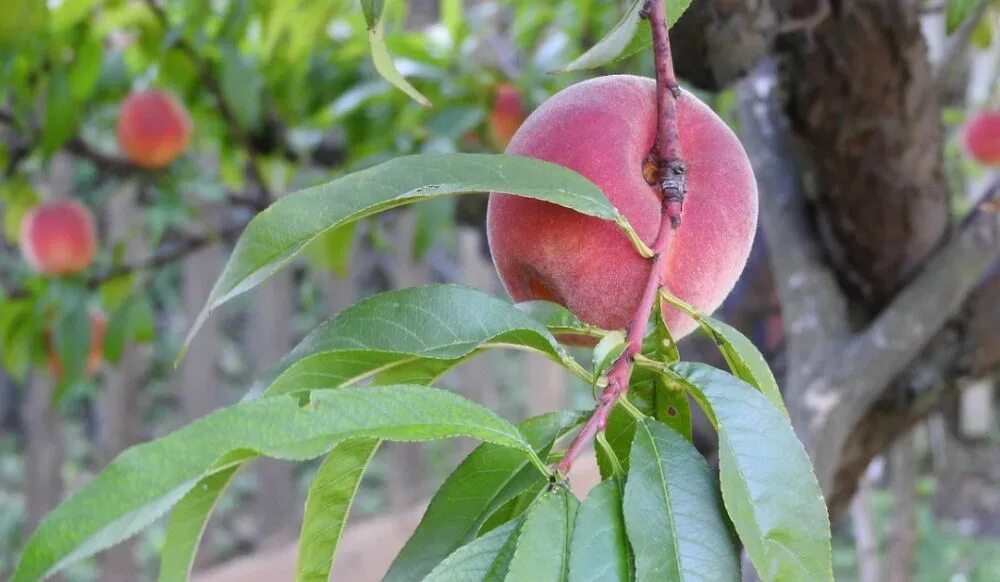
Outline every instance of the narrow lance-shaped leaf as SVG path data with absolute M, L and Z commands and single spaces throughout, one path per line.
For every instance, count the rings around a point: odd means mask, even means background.
M 504 447 L 484 444 L 471 453 L 448 478 L 432 499 L 417 529 L 397 556 L 385 578 L 386 582 L 418 582 L 442 560 L 458 548 L 472 540 L 489 517 L 507 502 L 536 484 L 541 476 L 527 461 L 523 455 Z M 520 431 L 543 458 L 556 439 L 584 420 L 579 414 L 565 413 L 552 413 L 527 420 L 520 425 Z
M 308 492 L 299 542 L 296 575 L 296 582 L 327 582 L 334 560 L 335 552 L 343 531 L 351 505 L 365 470 L 381 442 L 376 439 L 349 440 L 339 444 L 330 452 L 313 479 Z
M 505 579 L 517 540 L 521 521 L 509 522 L 459 548 L 439 564 L 424 578 L 421 582 L 501 582 Z
M 592 489 L 582 504 L 576 518 L 570 551 L 569 582 L 629 582 L 634 580 L 634 575 L 631 552 L 626 533 L 622 505 L 622 485 L 617 479 L 607 479 Z
M 574 495 L 565 487 L 559 486 L 555 490 L 544 493 L 526 513 L 509 566 L 505 582 L 535 582 L 540 581 L 563 582 L 568 578 L 570 543 L 576 514 L 580 504 Z
M 228 262 L 185 341 L 186 346 L 210 312 L 234 297 L 253 288 L 287 264 L 309 243 L 329 230 L 394 207 L 447 195 L 495 191 L 543 200 L 572 209 L 580 213 L 617 222 L 630 237 L 635 238 L 634 231 L 598 188 L 581 175 L 561 166 L 525 157 L 481 154 L 426 154 L 398 158 L 371 168 L 281 198 L 253 219 L 242 234 Z
M 708 316 L 697 317 L 699 323 L 719 346 L 730 369 L 734 375 L 761 391 L 764 395 L 784 416 L 788 416 L 777 382 L 764 357 L 752 342 L 732 326 Z
M 382 293 L 357 303 L 316 329 L 262 378 L 252 391 L 252 396 L 265 391 L 269 395 L 337 386 L 377 376 L 384 382 L 426 383 L 477 351 L 487 347 L 508 345 L 538 352 L 567 366 L 579 367 L 543 326 L 510 304 L 481 291 L 456 285 L 432 285 Z
M 628 535 L 635 557 L 636 580 L 640 582 L 669 580 L 681 582 L 701 581 L 708 582 L 739 581 L 740 577 L 738 555 L 731 538 L 711 471 L 694 446 L 675 431 L 655 420 L 649 419 L 637 424 L 631 455 L 631 464 L 625 488 L 623 511 Z
M 565 72 L 592 69 L 638 52 L 639 48 L 632 46 L 637 32 L 640 28 L 641 11 L 648 0 L 634 0 L 623 16 L 614 26 L 608 34 L 583 54 L 558 72 Z M 675 23 L 690 4 L 691 0 L 664 0 L 667 7 L 668 22 L 671 27 Z M 645 46 L 651 44 L 648 26 L 643 26 L 644 32 Z
M 763 395 L 730 374 L 702 364 L 682 363 L 673 366 L 716 425 L 719 434 L 720 482 L 727 510 L 754 565 L 763 580 L 808 580 L 820 582 L 832 580 L 831 538 L 827 508 L 807 454 L 795 434 L 789 421 Z
M 368 37 L 375 69 L 384 79 L 402 91 L 412 99 L 424 107 L 431 107 L 431 102 L 421 93 L 399 72 L 385 43 L 383 21 L 379 20 L 374 26 L 368 30 Z
M 204 478 L 182 498 L 171 513 L 164 545 L 161 555 L 159 582 L 186 582 L 189 578 L 199 544 L 212 511 L 226 487 L 240 467 L 233 466 Z
M 538 467 L 542 463 L 518 429 L 488 409 L 450 392 L 418 386 L 384 386 L 314 392 L 306 406 L 293 397 L 265 398 L 225 408 L 158 440 L 131 448 L 119 456 L 96 478 L 48 515 L 26 544 L 12 581 L 34 581 L 125 539 L 164 513 L 210 472 L 219 471 L 258 454 L 287 459 L 304 459 L 318 456 L 344 440 L 359 438 L 380 438 L 401 440 L 427 440 L 461 436 L 468 436 L 522 451 Z

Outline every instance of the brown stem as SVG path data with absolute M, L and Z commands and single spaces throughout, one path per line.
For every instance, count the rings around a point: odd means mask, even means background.
M 639 352 L 649 319 L 663 283 L 661 276 L 665 252 L 669 245 L 671 231 L 679 226 L 684 194 L 686 190 L 686 167 L 683 161 L 677 124 L 676 99 L 681 95 L 674 72 L 667 28 L 666 10 L 663 2 L 657 0 L 647 3 L 642 12 L 642 16 L 649 19 L 652 31 L 657 87 L 657 140 L 653 154 L 659 170 L 659 180 L 663 194 L 661 223 L 657 236 L 651 248 L 653 252 L 648 279 L 642 296 L 627 328 L 626 349 L 607 373 L 608 384 L 590 418 L 576 436 L 563 457 L 554 467 L 558 475 L 567 476 L 574 461 L 595 435 L 605 429 L 611 411 L 628 390 L 634 359 Z

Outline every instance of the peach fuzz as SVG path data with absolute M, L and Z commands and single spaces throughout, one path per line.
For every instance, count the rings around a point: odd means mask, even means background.
M 162 169 L 169 165 L 181 155 L 189 143 L 191 132 L 191 122 L 188 114 L 181 104 L 168 94 L 154 89 L 131 94 L 122 105 L 118 121 L 117 130 L 119 146 L 128 159 L 139 166 L 150 169 Z
M 501 149 L 506 148 L 526 117 L 525 108 L 522 97 L 516 86 L 505 82 L 497 85 L 495 99 L 490 118 L 490 134 L 495 146 Z
M 490 248 L 503 284 L 515 301 L 544 299 L 561 303 L 586 322 L 609 330 L 626 326 L 639 301 L 649 274 L 650 260 L 642 258 L 616 225 L 541 201 L 494 193 L 490 195 L 487 224 Z M 655 83 L 652 79 L 625 75 L 596 78 L 570 87 L 550 98 L 526 120 L 507 148 L 507 152 L 553 162 L 575 170 L 599 186 L 647 244 L 652 244 L 661 221 L 661 193 L 644 179 L 643 166 L 653 146 L 656 129 Z M 679 230 L 671 232 L 661 278 L 671 292 L 706 314 L 715 310 L 736 283 L 748 257 L 756 229 L 758 207 L 756 183 L 747 155 L 734 133 L 708 106 L 686 91 L 677 101 L 678 127 L 684 158 L 688 167 L 688 190 Z M 664 304 L 664 319 L 676 340 L 690 333 L 697 325 L 692 319 Z
M 985 111 L 972 116 L 965 125 L 963 133 L 963 146 L 968 155 L 983 165 L 1000 167 L 1000 111 Z
M 45 275 L 57 276 L 74 274 L 84 270 L 89 266 L 97 252 L 97 238 L 94 217 L 86 207 L 74 200 L 60 199 L 39 205 L 29 212 L 22 220 L 20 234 L 20 246 L 23 257 L 35 271 Z

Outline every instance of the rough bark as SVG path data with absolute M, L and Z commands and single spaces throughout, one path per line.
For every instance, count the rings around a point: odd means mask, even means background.
M 836 268 L 839 281 L 868 317 L 884 306 L 942 239 L 948 226 L 948 192 L 943 169 L 943 136 L 932 71 L 914 3 L 904 0 L 833 1 L 834 11 L 811 35 L 792 35 L 779 42 L 784 81 L 785 106 L 790 124 L 815 176 L 810 194 L 815 207 L 814 216 L 824 249 Z
M 935 343 L 938 333 L 960 320 L 975 298 L 977 286 L 1000 256 L 1000 221 L 994 213 L 976 212 L 921 265 L 919 271 L 866 328 L 856 331 L 847 327 L 847 296 L 834 281 L 833 271 L 811 228 L 796 165 L 774 99 L 773 77 L 763 70 L 741 88 L 741 114 L 748 146 L 761 188 L 761 212 L 785 319 L 790 367 L 785 382 L 786 395 L 796 428 L 813 458 L 823 490 L 831 498 L 846 444 L 851 440 L 864 440 L 889 426 L 885 423 L 860 422 L 927 345 L 936 350 L 949 348 L 948 342 Z M 919 368 L 914 368 L 898 389 L 911 390 L 913 378 L 920 380 Z M 946 360 L 939 370 L 949 369 L 947 353 L 937 354 L 928 361 Z M 904 406 L 903 418 L 913 417 L 915 410 Z M 898 434 L 897 430 L 880 441 L 885 445 Z M 867 460 L 853 464 L 857 470 L 867 466 Z M 910 400 L 923 405 L 925 399 Z M 855 484 L 860 471 L 852 475 Z M 831 507 L 835 515 L 841 508 Z
M 54 407 L 52 401 L 54 381 L 44 373 L 35 373 L 27 380 L 21 415 L 24 427 L 26 444 L 24 455 L 25 466 L 24 489 L 26 500 L 25 520 L 23 530 L 26 536 L 33 532 L 46 514 L 60 502 L 63 492 L 62 467 L 65 453 L 63 425 L 61 414 Z
M 916 507 L 916 481 L 918 474 L 914 433 L 910 431 L 898 439 L 889 452 L 891 489 L 894 503 L 892 519 L 890 523 L 887 582 L 909 582 L 912 578 L 912 573 L 917 540 Z

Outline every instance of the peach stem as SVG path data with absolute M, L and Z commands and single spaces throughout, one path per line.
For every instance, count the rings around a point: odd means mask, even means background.
M 605 429 L 611 411 L 621 398 L 627 393 L 635 356 L 639 353 L 648 322 L 663 282 L 661 276 L 671 231 L 679 226 L 684 193 L 686 189 L 685 173 L 686 169 L 682 158 L 677 122 L 675 100 L 680 94 L 673 67 L 664 2 L 657 0 L 646 3 L 641 15 L 650 20 L 656 69 L 658 118 L 657 129 L 657 143 L 654 149 L 660 174 L 660 183 L 664 196 L 661 210 L 664 215 L 656 238 L 652 246 L 651 269 L 643 294 L 627 328 L 627 346 L 621 357 L 613 364 L 607 374 L 608 384 L 602 393 L 594 411 L 584 426 L 578 433 L 562 458 L 554 467 L 558 476 L 567 476 L 574 461 L 593 438 Z

